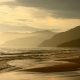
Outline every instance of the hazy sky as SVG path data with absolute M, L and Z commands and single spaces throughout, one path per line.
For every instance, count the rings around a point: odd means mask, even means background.
M 39 30 L 46 29 L 50 29 L 54 31 L 64 31 L 66 30 L 74 27 L 80 25 L 80 0 L 0 0 L 0 32 L 16 31 L 25 32 L 29 32 Z

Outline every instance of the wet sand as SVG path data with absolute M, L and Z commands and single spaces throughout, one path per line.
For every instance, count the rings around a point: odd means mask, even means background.
M 13 60 L 10 62 L 7 63 L 12 66 L 23 68 L 20 71 L 25 71 L 25 72 L 28 71 L 28 72 L 41 72 L 41 73 L 52 73 L 52 72 L 68 72 L 68 71 L 75 71 L 80 69 L 80 63 L 79 62 L 80 59 L 79 58 L 73 58 L 73 59 L 62 59 L 62 60 L 58 60 L 58 62 L 54 61 L 53 62 L 48 62 L 46 61 L 48 65 L 46 65 L 46 63 L 44 64 L 43 62 L 40 64 L 40 63 L 37 64 L 37 63 L 33 62 L 33 60 L 32 60 L 32 66 L 31 66 L 31 62 L 29 62 L 27 63 L 27 60 L 26 59 L 24 64 L 24 60 L 18 61 L 18 60 Z M 31 67 L 28 68 L 28 63 Z M 55 62 L 55 63 L 54 62 Z M 56 64 L 55 64 L 56 63 Z
M 21 69 L 21 71 L 28 71 L 32 72 L 30 71 L 35 72 L 40 72 L 44 73 L 57 72 L 61 72 L 70 71 L 74 71 L 79 70 L 80 66 L 80 58 L 74 58 L 70 59 L 64 59 L 56 60 L 60 62 L 62 61 L 66 62 L 65 61 L 68 63 L 64 63 L 55 65 L 51 65 L 51 62 L 50 65 L 52 66 L 44 66 L 40 67 L 42 66 L 38 67 L 35 67 L 30 69 L 26 69 L 22 67 L 17 66 L 19 67 L 15 66 L 17 65 L 11 65 L 7 63 L 11 61 L 12 60 L 0 60 L 0 71 L 2 71 L 3 69 L 3 71 L 8 68 L 9 68 L 9 69 L 13 67 L 15 69 Z M 14 59 L 13 61 L 14 63 L 14 60 L 18 60 L 19 59 Z M 26 63 L 24 66 L 27 65 Z M 54 64 L 53 62 L 52 64 Z M 27 59 L 26 58 L 26 60 L 27 60 Z M 48 62 L 48 64 L 49 64 L 49 63 Z
M 78 57 L 76 58 L 76 57 L 75 58 L 69 58 L 69 59 L 61 59 L 59 60 L 58 58 L 57 60 L 53 60 L 54 62 L 53 63 L 52 62 L 47 64 L 47 65 L 45 65 L 46 63 L 44 64 L 43 62 L 40 63 L 40 62 L 38 62 L 39 63 L 39 66 L 34 67 L 33 65 L 31 66 L 32 63 L 34 63 L 34 65 L 38 65 L 38 64 L 35 63 L 34 62 L 29 63 L 30 64 L 31 68 L 28 69 L 28 68 L 25 68 L 28 67 L 28 63 L 25 63 L 25 64 L 23 63 L 23 61 L 22 61 L 22 63 L 19 64 L 17 61 L 17 60 L 23 60 L 23 59 L 28 60 L 27 58 L 29 57 L 26 57 L 26 56 L 18 56 L 18 57 L 8 57 L 9 58 L 5 57 L 5 58 L 0 59 L 0 71 L 1 73 L 0 73 L 0 80 L 2 79 L 2 80 L 80 80 L 80 71 L 79 70 L 80 70 L 80 58 Z M 12 65 L 14 61 L 17 64 L 18 63 L 18 66 L 17 65 Z M 31 59 L 31 58 L 29 60 L 32 60 L 33 61 L 33 60 L 36 60 L 37 61 L 38 59 Z M 25 65 L 19 66 L 20 65 L 23 63 Z M 56 63 L 56 61 L 58 61 L 59 62 L 59 64 L 58 63 Z M 12 64 L 8 63 L 11 62 Z M 26 64 L 27 66 L 25 66 Z M 9 77 L 7 77 L 8 75 Z M 73 74 L 73 73 L 75 73 Z M 50 75 L 50 74 L 52 74 Z M 41 57 L 41 56 L 40 56 Z M 47 62 L 47 61 L 46 61 Z M 55 63 L 54 63 L 55 62 Z M 56 64 L 55 64 L 56 63 Z M 43 64 L 44 64 L 44 65 Z M 44 65 L 45 65 L 45 66 Z M 10 76 L 11 75 L 11 76 Z M 13 79 L 12 79 L 13 78 Z
M 64 63 L 66 64 L 56 65 L 47 67 L 43 67 L 37 68 L 27 69 L 26 71 L 39 72 L 45 73 L 56 72 L 60 72 L 73 71 L 79 70 L 80 66 L 80 64 L 72 63 Z M 25 71 L 25 70 L 24 69 L 24 71 Z
M 8 73 L 4 73 L 0 74 L 0 80 L 80 80 L 80 76 L 76 76 L 72 77 L 64 76 L 67 75 L 68 73 L 63 76 L 59 75 L 51 74 L 40 74 L 36 73 L 38 74 L 34 73 L 27 73 L 13 72 L 6 72 Z
M 34 67 L 30 69 L 26 69 L 25 67 L 26 63 L 24 66 L 24 68 L 23 66 L 21 71 L 25 71 L 36 72 L 48 73 L 55 72 L 62 72 L 75 71 L 80 70 L 80 58 L 72 58 L 70 59 L 64 59 L 58 60 L 56 61 L 60 61 L 58 62 L 62 64 L 60 64 L 52 65 L 52 64 L 55 64 L 53 63 L 51 64 L 51 63 L 47 63 L 49 64 L 52 66 L 43 66 L 41 67 L 37 66 L 39 67 Z M 65 63 L 61 63 L 62 61 L 66 62 Z M 14 62 L 14 61 L 13 60 L 13 62 Z M 55 61 L 54 60 L 54 62 L 55 62 Z M 15 64 L 15 66 L 16 66 L 16 65 Z

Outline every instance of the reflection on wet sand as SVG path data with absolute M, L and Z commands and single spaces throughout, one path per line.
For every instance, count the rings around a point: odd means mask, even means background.
M 4 73 L 0 74 L 0 80 L 80 80 L 80 76 L 76 76 L 72 77 L 65 76 L 66 75 L 70 73 L 64 74 L 63 73 L 64 76 L 61 76 L 59 73 L 58 75 L 54 74 L 42 74 L 36 73 L 38 74 L 34 73 L 24 73 L 20 72 L 22 73 L 18 72 L 6 72 L 8 73 Z M 73 72 L 72 71 L 72 73 L 73 73 Z
M 70 71 L 74 71 L 78 70 L 79 67 L 80 69 L 80 64 L 76 63 L 69 62 L 61 61 L 46 61 L 40 62 L 36 62 L 32 60 L 15 60 L 8 62 L 8 63 L 13 66 L 20 67 L 22 68 L 21 71 L 25 71 L 38 72 L 46 73 L 57 72 L 61 72 Z M 36 65 L 35 66 L 35 64 L 36 64 Z
M 80 59 L 79 55 L 80 57 L 80 52 L 75 51 L 76 53 L 75 55 L 74 51 L 69 51 L 71 50 L 67 51 L 65 50 L 63 51 L 55 51 L 51 50 L 53 51 L 49 51 L 47 52 L 49 53 L 45 53 L 48 51 L 42 51 L 43 52 L 39 51 L 40 52 L 36 51 L 38 52 L 34 51 L 28 52 L 28 55 L 26 51 L 26 53 L 10 54 L 1 54 L 0 61 L 0 80 L 80 80 Z M 35 54 L 32 53 L 34 52 Z M 62 55 L 61 53 L 62 52 Z

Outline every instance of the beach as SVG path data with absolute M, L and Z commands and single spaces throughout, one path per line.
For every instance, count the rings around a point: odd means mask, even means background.
M 80 80 L 80 60 L 79 53 L 80 55 L 79 50 L 77 53 L 77 51 L 73 51 L 73 52 L 68 50 L 64 50 L 56 51 L 52 50 L 54 51 L 42 51 L 42 52 L 40 51 L 40 53 L 37 51 L 33 51 L 34 53 L 36 52 L 36 54 L 33 54 L 31 50 L 31 54 L 27 53 L 29 54 L 26 53 L 22 54 L 24 53 L 20 53 L 16 54 L 18 53 L 13 54 L 9 55 L 11 54 L 5 54 L 7 55 L 3 54 L 1 55 L 2 57 L 0 59 L 0 79 L 5 80 Z M 43 52 L 44 52 L 44 54 L 42 53 Z M 48 53 L 45 52 L 50 52 Z M 76 54 L 74 53 L 76 52 Z M 37 53 L 38 52 L 38 55 Z M 54 53 L 55 52 L 57 53 Z

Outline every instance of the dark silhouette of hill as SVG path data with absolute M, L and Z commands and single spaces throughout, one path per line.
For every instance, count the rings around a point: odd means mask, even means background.
M 57 34 L 51 38 L 43 42 L 42 42 L 40 46 L 43 47 L 55 47 L 63 43 L 71 41 L 76 39 L 80 39 L 80 26 L 78 26 L 65 32 L 62 32 Z
M 72 40 L 72 41 L 60 44 L 59 47 L 80 47 L 80 39 L 75 39 L 77 40 Z

